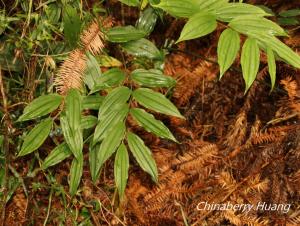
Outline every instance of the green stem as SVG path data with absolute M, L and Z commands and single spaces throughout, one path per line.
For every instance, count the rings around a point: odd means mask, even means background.
M 51 207 L 52 198 L 53 192 L 53 188 L 51 188 L 49 199 L 48 209 L 47 210 L 47 214 L 45 220 L 43 224 L 43 226 L 46 226 L 49 216 Z

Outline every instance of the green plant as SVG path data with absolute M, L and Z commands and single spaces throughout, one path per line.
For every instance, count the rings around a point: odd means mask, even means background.
M 260 50 L 264 51 L 268 57 L 269 73 L 271 77 L 272 87 L 274 87 L 276 76 L 276 67 L 275 60 L 282 60 L 296 68 L 300 68 L 300 56 L 293 51 L 275 36 L 288 36 L 285 30 L 272 21 L 263 17 L 274 16 L 264 8 L 240 2 L 238 3 L 231 3 L 227 0 L 162 0 L 157 4 L 152 4 L 153 7 L 162 9 L 174 17 L 187 18 L 188 20 L 183 29 L 177 43 L 182 41 L 189 40 L 201 37 L 213 32 L 219 26 L 226 27 L 220 37 L 218 47 L 218 61 L 220 68 L 220 79 L 234 62 L 240 48 L 240 34 L 247 38 L 242 49 L 241 56 L 241 64 L 243 73 L 243 77 L 245 81 L 245 92 L 249 89 L 255 79 L 259 69 L 260 59 Z M 298 9 L 291 12 L 283 13 L 282 16 L 299 15 Z
M 299 18 L 300 14 L 300 10 L 299 8 L 297 9 L 293 9 L 285 11 L 280 12 L 279 14 L 278 23 L 281 25 L 298 25 L 300 23 Z
M 61 66 L 55 81 L 55 85 L 59 94 L 50 94 L 39 97 L 27 106 L 18 121 L 33 120 L 51 114 L 51 116 L 44 119 L 29 132 L 25 138 L 18 156 L 24 156 L 38 149 L 49 135 L 55 140 L 54 132 L 61 129 L 64 137 L 64 142 L 58 145 L 43 162 L 41 169 L 45 169 L 73 156 L 69 181 L 71 195 L 75 195 L 81 179 L 84 164 L 83 155 L 84 144 L 89 144 L 89 162 L 91 175 L 94 182 L 98 179 L 104 162 L 115 153 L 114 170 L 115 180 L 120 199 L 123 198 L 128 176 L 129 162 L 127 147 L 129 148 L 141 168 L 151 176 L 154 182 L 158 182 L 158 174 L 155 162 L 149 149 L 138 135 L 133 133 L 126 125 L 127 117 L 131 117 L 146 130 L 160 137 L 177 142 L 173 135 L 163 123 L 155 118 L 151 111 L 182 118 L 184 118 L 166 96 L 152 89 L 163 87 L 172 88 L 175 84 L 175 80 L 162 73 L 164 58 L 166 51 L 160 50 L 146 38 L 151 32 L 161 12 L 161 9 L 176 17 L 189 18 L 177 42 L 198 38 L 213 32 L 218 25 L 226 27 L 220 37 L 218 47 L 218 62 L 220 66 L 220 79 L 233 63 L 240 49 L 240 33 L 246 37 L 241 54 L 241 64 L 247 92 L 253 82 L 259 69 L 260 59 L 260 50 L 264 50 L 268 56 L 268 64 L 273 88 L 276 76 L 276 68 L 275 59 L 281 59 L 295 67 L 300 67 L 300 57 L 275 36 L 287 36 L 286 32 L 275 23 L 263 17 L 272 15 L 261 8 L 243 3 L 230 3 L 226 0 L 164 0 L 144 2 L 134 1 L 121 1 L 131 6 L 140 6 L 145 9 L 135 26 L 125 26 L 111 27 L 111 21 L 95 21 L 80 35 L 80 47 L 72 51 Z M 135 57 L 134 62 L 137 68 L 128 74 L 124 71 L 114 66 L 105 72 L 101 72 L 100 65 L 119 65 L 123 64 L 107 54 L 103 53 L 104 41 L 115 43 L 127 53 Z M 86 110 L 97 110 L 98 118 L 91 114 L 85 115 L 81 113 Z M 70 31 L 77 37 L 79 31 Z M 100 96 L 99 92 L 108 93 Z M 55 120 L 59 117 L 59 123 Z
M 137 106 L 137 102 L 141 106 L 152 111 L 183 118 L 174 105 L 163 95 L 151 89 L 165 87 L 172 88 L 175 84 L 175 79 L 162 74 L 162 70 L 142 68 L 134 70 L 128 75 L 118 68 L 112 68 L 102 74 L 96 57 L 102 52 L 105 37 L 112 42 L 119 43 L 125 43 L 123 47 L 134 54 L 138 49 L 148 47 L 141 54 L 145 57 L 161 62 L 164 55 L 149 41 L 143 38 L 151 29 L 140 19 L 136 26 L 143 26 L 144 30 L 139 30 L 133 26 L 106 28 L 108 22 L 102 22 L 100 26 L 96 20 L 82 34 L 80 38 L 81 42 L 80 47 L 72 51 L 59 70 L 55 83 L 59 94 L 51 94 L 40 96 L 28 105 L 18 120 L 20 122 L 39 118 L 54 112 L 51 117 L 44 119 L 29 132 L 25 138 L 18 156 L 23 156 L 31 153 L 39 148 L 49 135 L 53 137 L 53 132 L 61 128 L 65 141 L 57 146 L 42 163 L 41 169 L 45 169 L 58 163 L 70 156 L 74 156 L 71 167 L 69 180 L 71 196 L 76 193 L 82 175 L 83 165 L 83 145 L 89 142 L 89 157 L 90 171 L 94 183 L 99 176 L 102 164 L 116 152 L 114 169 L 116 185 L 122 200 L 127 181 L 129 164 L 127 149 L 128 146 L 136 160 L 143 170 L 150 174 L 154 182 L 158 182 L 158 174 L 155 162 L 149 149 L 145 145 L 141 138 L 126 128 L 126 120 L 129 115 L 141 126 L 150 132 L 160 137 L 177 141 L 167 127 L 150 113 Z M 91 115 L 82 115 L 83 109 L 98 110 L 98 117 Z M 94 94 L 105 90 L 109 94 L 105 96 Z M 57 125 L 55 119 L 59 117 L 60 125 Z M 87 87 L 83 86 L 84 82 Z

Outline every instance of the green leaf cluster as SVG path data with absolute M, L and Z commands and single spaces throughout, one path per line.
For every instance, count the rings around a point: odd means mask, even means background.
M 69 178 L 69 191 L 72 196 L 76 194 L 82 175 L 84 162 L 83 157 L 84 144 L 89 144 L 89 161 L 91 176 L 95 183 L 98 179 L 104 163 L 115 154 L 114 171 L 116 185 L 121 199 L 123 198 L 128 177 L 129 163 L 129 150 L 141 168 L 150 175 L 154 182 L 158 183 L 158 172 L 155 161 L 150 150 L 139 136 L 131 131 L 126 124 L 127 118 L 131 117 L 137 124 L 148 132 L 162 138 L 178 142 L 169 129 L 159 120 L 155 118 L 154 112 L 160 113 L 181 118 L 184 118 L 170 100 L 164 95 L 151 88 L 172 88 L 176 82 L 173 78 L 165 75 L 159 69 L 136 69 L 128 75 L 118 68 L 112 68 L 103 73 L 99 70 L 99 65 L 92 54 L 87 53 L 88 60 L 85 83 L 90 93 L 86 96 L 75 89 L 70 89 L 64 97 L 57 94 L 50 94 L 39 97 L 33 101 L 24 109 L 24 113 L 20 116 L 19 121 L 34 120 L 44 117 L 54 111 L 56 115 L 52 114 L 56 119 L 59 115 L 59 123 L 65 141 L 59 145 L 46 157 L 41 166 L 43 170 L 55 165 L 73 155 Z M 49 135 L 53 126 L 57 126 L 54 119 L 49 116 L 32 129 L 25 138 L 19 156 L 24 156 L 38 149 Z M 93 114 L 83 115 L 84 110 L 97 111 L 97 118 Z M 105 90 L 108 94 L 104 96 L 94 93 Z M 130 86 L 124 86 L 125 78 L 129 82 Z
M 276 60 L 282 60 L 296 68 L 300 68 L 300 56 L 279 40 L 276 36 L 288 36 L 285 30 L 271 20 L 264 18 L 265 17 L 274 15 L 260 7 L 244 3 L 233 3 L 226 0 L 162 0 L 157 4 L 152 4 L 153 7 L 162 9 L 174 17 L 187 18 L 188 20 L 183 29 L 177 42 L 198 38 L 211 33 L 217 28 L 217 24 L 221 23 L 227 27 L 220 36 L 217 50 L 218 54 L 218 61 L 220 68 L 220 79 L 234 62 L 240 49 L 240 35 L 244 35 L 247 39 L 243 45 L 241 52 L 241 63 L 244 81 L 245 81 L 245 92 L 250 88 L 257 75 L 260 63 L 260 51 L 266 51 L 268 58 L 269 73 L 271 78 L 272 88 L 274 87 L 276 78 Z M 280 13 L 281 17 L 288 17 L 299 15 L 298 9 Z
M 72 161 L 69 178 L 69 191 L 72 196 L 76 194 L 82 176 L 84 164 L 84 147 L 88 146 L 90 171 L 92 180 L 96 182 L 106 161 L 114 157 L 114 174 L 116 186 L 120 199 L 123 199 L 128 177 L 130 152 L 139 166 L 150 175 L 154 182 L 158 184 L 158 170 L 153 155 L 141 137 L 128 128 L 128 118 L 150 133 L 161 138 L 177 142 L 175 137 L 164 123 L 156 118 L 159 113 L 184 119 L 180 112 L 168 98 L 157 90 L 163 88 L 171 89 L 177 83 L 173 78 L 163 74 L 162 67 L 165 53 L 158 49 L 147 37 L 154 28 L 161 9 L 173 16 L 188 19 L 177 42 L 198 38 L 213 32 L 220 23 L 226 26 L 219 39 L 217 51 L 221 78 L 232 65 L 241 49 L 241 65 L 245 82 L 246 91 L 250 88 L 258 73 L 260 62 L 260 52 L 265 51 L 267 55 L 269 72 L 273 89 L 276 79 L 276 60 L 280 59 L 295 67 L 300 68 L 300 57 L 276 37 L 287 36 L 286 31 L 272 21 L 264 17 L 272 15 L 259 7 L 243 3 L 232 3 L 226 0 L 172 0 L 150 1 L 146 4 L 138 0 L 121 2 L 131 6 L 138 6 L 144 9 L 135 26 L 113 27 L 106 32 L 106 38 L 137 59 L 145 59 L 151 61 L 151 66 L 141 64 L 131 72 L 117 68 L 123 64 L 116 59 L 106 55 L 96 56 L 86 51 L 86 65 L 84 76 L 85 89 L 81 90 L 70 89 L 66 95 L 51 94 L 40 96 L 26 106 L 18 121 L 23 123 L 30 120 L 37 120 L 37 125 L 32 128 L 25 137 L 18 156 L 27 155 L 39 149 L 46 139 L 51 136 L 51 130 L 60 127 L 65 142 L 58 144 L 44 160 L 41 165 L 41 169 L 45 170 L 71 157 Z M 48 19 L 54 22 L 58 21 L 62 12 L 65 36 L 71 47 L 76 44 L 81 26 L 81 22 L 77 14 L 77 10 L 71 6 L 65 6 L 59 10 L 49 6 L 46 12 Z M 299 14 L 295 11 L 282 13 L 282 17 Z M 240 35 L 244 35 L 246 39 L 241 46 Z M 100 66 L 110 67 L 105 72 L 101 71 Z

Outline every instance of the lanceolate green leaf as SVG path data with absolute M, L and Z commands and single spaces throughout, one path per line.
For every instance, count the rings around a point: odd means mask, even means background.
M 84 109 L 99 110 L 100 107 L 103 101 L 104 97 L 99 95 L 90 95 L 92 96 L 87 96 L 83 97 L 82 104 L 82 108 Z
M 78 187 L 79 186 L 82 175 L 83 169 L 83 156 L 81 153 L 80 156 L 78 158 L 74 158 L 72 162 L 70 172 L 69 187 L 69 191 L 71 195 L 72 196 L 74 196 L 76 194 Z
M 94 87 L 97 80 L 101 75 L 102 74 L 100 69 L 100 65 L 98 63 L 96 59 L 91 53 L 87 52 L 87 59 L 85 72 L 84 81 L 87 86 L 91 89 Z
M 89 163 L 90 169 L 92 180 L 95 183 L 99 176 L 99 171 L 97 167 L 98 161 L 97 156 L 100 146 L 99 142 L 98 144 L 94 145 L 90 144 L 89 147 Z
M 114 27 L 110 29 L 107 33 L 108 40 L 111 42 L 121 43 L 139 39 L 144 37 L 146 34 L 144 31 L 136 29 L 136 28 L 130 25 L 129 26 L 119 27 Z
M 75 47 L 79 38 L 79 36 L 81 28 L 81 24 L 80 17 L 77 12 L 77 9 L 73 7 L 69 4 L 65 4 L 63 10 L 63 19 L 64 33 L 65 37 L 68 42 L 70 46 Z
M 259 16 L 261 17 L 266 16 L 271 16 L 271 14 L 269 14 L 262 9 L 256 6 L 244 3 L 229 3 L 225 5 L 224 6 L 217 9 L 216 12 L 217 19 L 225 22 L 229 22 L 233 19 L 238 17 L 239 16 L 251 15 L 256 17 Z
M 67 120 L 65 116 L 61 115 L 60 118 L 61 127 L 62 129 L 65 140 L 69 147 L 72 152 L 76 158 L 79 158 L 82 153 L 83 145 L 83 140 L 81 128 L 79 127 L 75 130 L 73 130 L 71 129 Z
M 160 137 L 169 139 L 174 141 L 177 142 L 174 136 L 173 135 L 165 125 L 160 121 L 155 119 L 153 115 L 149 113 L 148 114 L 145 110 L 137 108 L 134 108 L 130 110 L 130 113 L 133 117 L 138 123 L 141 126 L 146 130 Z
M 155 26 L 158 16 L 158 15 L 152 7 L 149 7 L 143 11 L 142 14 L 137 22 L 136 26 L 138 29 L 143 31 L 148 35 L 152 32 Z
M 300 9 L 293 9 L 285 11 L 279 13 L 280 16 L 285 17 L 293 17 L 300 16 Z
M 88 129 L 94 127 L 97 123 L 98 120 L 97 117 L 90 115 L 86 116 L 83 116 L 81 122 L 81 129 Z
M 267 50 L 268 66 L 268 70 L 270 75 L 271 81 L 271 90 L 273 90 L 275 84 L 276 78 L 276 66 L 275 57 L 273 52 L 272 49 L 268 48 Z
M 232 20 L 229 24 L 230 27 L 235 30 L 246 35 L 248 35 L 254 32 L 258 34 L 272 35 L 277 36 L 287 36 L 287 33 L 278 25 L 270 20 L 266 19 L 262 17 L 252 15 L 250 16 L 246 15 L 248 16 L 240 16 Z
M 121 67 L 123 65 L 122 62 L 121 62 L 117 59 L 108 55 L 102 54 L 103 55 L 96 56 L 96 58 L 98 62 L 101 66 L 110 68 L 111 67 Z
M 93 93 L 110 87 L 118 85 L 124 81 L 125 79 L 125 74 L 118 68 L 112 68 L 101 75 L 96 81 L 93 88 L 91 89 L 91 93 Z
M 126 147 L 124 144 L 121 144 L 118 149 L 116 155 L 114 163 L 114 175 L 116 186 L 118 190 L 119 196 L 121 200 L 123 199 L 126 186 L 128 177 L 129 161 L 129 159 Z
M 140 2 L 139 0 L 118 0 L 124 4 L 128 5 L 129 6 L 139 6 Z
M 115 125 L 123 121 L 127 115 L 129 108 L 128 104 L 125 104 L 121 105 L 117 108 L 112 109 L 109 114 L 107 114 L 100 118 L 100 119 L 95 129 L 93 140 L 93 144 L 95 144 L 105 138 L 112 128 L 114 128 Z
M 157 183 L 158 181 L 158 173 L 156 164 L 154 159 L 153 158 L 149 149 L 144 143 L 142 139 L 134 133 L 128 132 L 127 139 L 129 147 L 135 158 L 142 169 L 151 175 L 152 179 Z
M 61 162 L 73 154 L 66 143 L 63 143 L 59 145 L 54 149 L 51 152 L 46 158 L 43 163 L 41 167 L 43 169 L 45 169 L 49 167 L 57 164 Z
M 65 109 L 66 115 L 69 125 L 72 130 L 75 130 L 80 127 L 81 118 L 81 114 L 82 104 L 81 96 L 78 90 L 74 89 L 72 89 L 68 91 L 65 102 Z
M 245 42 L 242 49 L 241 58 L 241 63 L 243 75 L 245 82 L 246 86 L 245 88 L 245 92 L 249 89 L 255 79 L 258 72 L 260 60 L 260 53 L 259 48 L 255 39 L 249 38 L 245 41 Z
M 215 10 L 225 6 L 228 4 L 228 0 L 161 0 L 159 4 L 152 6 L 157 7 L 162 9 L 171 15 L 177 17 L 185 17 L 189 18 L 197 13 L 202 12 L 215 12 Z
M 41 96 L 32 101 L 29 105 L 25 107 L 24 112 L 17 121 L 24 121 L 37 118 L 38 117 L 43 116 L 57 109 L 60 104 L 62 100 L 61 96 L 57 94 L 51 94 L 47 95 Z
M 235 31 L 229 28 L 225 30 L 224 30 L 221 35 L 219 39 L 217 51 L 218 55 L 218 63 L 220 67 L 220 79 L 224 74 L 230 67 L 233 63 L 235 59 L 240 48 L 240 39 L 239 34 Z
M 165 96 L 160 93 L 159 93 L 147 88 L 139 88 L 134 91 L 132 95 L 137 102 L 143 106 L 157 112 L 165 114 L 182 118 L 184 118 L 177 109 L 172 102 L 168 100 Z
M 215 12 L 215 10 L 225 6 L 228 4 L 228 0 L 198 0 L 199 9 L 198 12 L 202 11 Z
M 295 17 L 286 18 L 280 17 L 277 21 L 279 25 L 287 26 L 288 24 L 288 26 L 297 25 L 300 23 L 300 21 Z
M 120 122 L 111 129 L 110 132 L 105 138 L 101 144 L 99 149 L 97 153 L 97 161 L 96 166 L 97 172 L 100 170 L 103 164 L 116 150 L 119 146 L 124 137 L 125 133 L 125 124 L 124 122 Z
M 164 75 L 161 71 L 152 69 L 153 70 L 137 69 L 131 73 L 131 77 L 133 80 L 134 81 L 140 85 L 148 87 L 171 87 L 175 85 L 176 83 L 175 79 L 172 78 L 172 77 Z
M 99 115 L 98 117 L 99 119 L 105 115 L 110 113 L 113 109 L 117 108 L 121 105 L 125 104 L 128 100 L 131 94 L 131 90 L 128 88 L 124 86 L 122 86 L 117 88 L 116 88 L 107 95 L 104 100 L 99 111 Z
M 184 27 L 178 40 L 177 43 L 181 41 L 193 39 L 204 36 L 212 32 L 216 29 L 217 25 L 216 17 L 213 14 L 200 12 L 192 16 L 188 21 Z
M 25 138 L 23 144 L 21 148 L 21 150 L 18 154 L 18 156 L 23 156 L 31 153 L 36 150 L 41 146 L 48 136 L 52 127 L 52 119 L 50 118 L 48 118 L 37 125 L 31 130 Z
M 300 55 L 296 53 L 286 45 L 278 39 L 275 37 L 270 36 L 256 35 L 255 38 L 261 41 L 267 46 L 271 48 L 276 54 L 286 62 L 291 65 L 297 68 L 300 68 Z
M 130 54 L 135 56 L 138 57 L 145 57 L 151 59 L 156 59 L 161 60 L 163 59 L 163 55 L 161 53 L 154 44 L 150 41 L 146 39 L 143 38 L 138 40 L 132 41 L 122 44 L 122 48 Z
M 58 23 L 61 15 L 61 9 L 58 5 L 54 4 L 48 4 L 46 9 L 45 7 L 45 13 L 47 16 L 48 21 L 49 19 L 50 24 L 54 24 Z
M 276 15 L 272 10 L 272 9 L 264 5 L 258 5 L 256 6 L 262 9 L 271 16 L 275 16 Z
M 198 12 L 199 8 L 199 6 L 197 0 L 161 0 L 159 4 L 155 5 L 152 6 L 160 8 L 162 9 L 171 15 L 177 17 L 189 17 Z

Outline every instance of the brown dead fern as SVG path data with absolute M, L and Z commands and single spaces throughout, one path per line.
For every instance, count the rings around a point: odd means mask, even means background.
M 61 94 L 66 94 L 68 90 L 73 88 L 76 89 L 80 89 L 82 88 L 82 84 L 83 76 L 86 66 L 86 61 L 87 59 L 85 53 L 77 49 L 73 51 L 72 51 L 68 57 L 63 63 L 59 69 L 58 74 L 58 75 L 55 79 L 55 85 L 57 89 L 57 91 Z
M 54 81 L 58 93 L 65 95 L 69 89 L 81 89 L 83 84 L 83 79 L 87 61 L 86 53 L 88 50 L 91 54 L 96 55 L 100 53 L 104 47 L 104 43 L 105 39 L 104 30 L 112 26 L 112 18 L 108 18 L 99 22 L 95 20 L 91 23 L 87 29 L 81 34 L 80 39 L 80 47 L 72 51 L 67 58 L 60 67 L 58 71 L 58 74 Z

